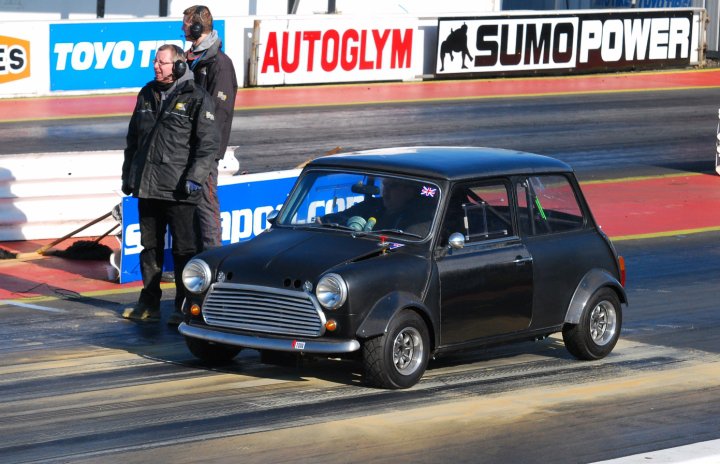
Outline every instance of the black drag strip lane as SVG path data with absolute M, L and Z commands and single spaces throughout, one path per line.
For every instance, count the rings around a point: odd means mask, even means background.
M 250 173 L 290 169 L 338 147 L 345 151 L 397 146 L 438 145 L 470 145 L 508 148 L 556 156 L 572 164 L 581 175 L 596 178 L 664 172 L 669 170 L 712 171 L 716 124 L 718 89 L 683 89 L 677 90 L 578 95 L 563 95 L 455 101 L 236 111 L 230 142 L 235 147 L 241 170 Z M 8 123 L 0 124 L 0 159 L 3 154 L 124 149 L 128 118 L 112 117 L 87 119 Z
M 616 244 L 619 253 L 625 255 L 627 270 L 627 287 L 631 293 L 630 307 L 625 316 L 623 336 L 640 342 L 720 354 L 720 321 L 717 291 L 720 286 L 720 234 L 716 232 L 643 240 L 632 240 Z

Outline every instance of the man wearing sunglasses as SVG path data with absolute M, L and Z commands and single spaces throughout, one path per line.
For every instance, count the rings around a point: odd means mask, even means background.
M 122 170 L 122 191 L 137 198 L 142 250 L 140 260 L 143 287 L 137 305 L 125 310 L 122 317 L 140 321 L 160 321 L 161 278 L 164 256 L 165 232 L 169 225 L 172 241 L 172 251 L 175 275 L 180 276 L 185 265 L 197 250 L 193 221 L 196 208 L 219 146 L 219 135 L 215 121 L 215 107 L 212 97 L 202 88 L 196 85 L 186 62 L 183 50 L 175 45 L 165 44 L 158 49 L 153 64 L 155 79 L 144 86 L 138 94 L 135 108 L 129 124 Z M 175 311 L 179 311 L 184 299 L 183 279 L 176 279 Z

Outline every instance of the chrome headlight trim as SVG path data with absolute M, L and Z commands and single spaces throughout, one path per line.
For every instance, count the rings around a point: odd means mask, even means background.
M 343 305 L 346 302 L 348 294 L 348 287 L 346 282 L 340 275 L 333 273 L 328 273 L 321 277 L 316 287 L 315 293 L 319 303 L 323 308 L 331 310 L 337 309 Z
M 203 260 L 194 258 L 189 261 L 184 268 L 182 274 L 182 280 L 185 287 L 188 291 L 196 294 L 200 294 L 206 291 L 210 285 L 212 277 L 212 272 L 208 264 Z

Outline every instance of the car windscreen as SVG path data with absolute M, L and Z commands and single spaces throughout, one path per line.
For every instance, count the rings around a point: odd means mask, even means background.
M 316 170 L 307 172 L 300 178 L 283 208 L 276 223 L 287 226 L 308 225 L 313 227 L 334 228 L 353 232 L 386 233 L 410 240 L 417 240 L 426 238 L 430 231 L 436 212 L 440 196 L 440 190 L 436 184 L 425 180 L 378 174 Z

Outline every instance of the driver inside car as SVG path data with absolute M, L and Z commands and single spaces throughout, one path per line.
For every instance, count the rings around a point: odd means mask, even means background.
M 341 212 L 328 214 L 324 216 L 316 218 L 316 223 L 323 224 L 338 223 L 347 225 L 356 230 L 393 230 L 408 231 L 412 234 L 418 223 L 425 223 L 423 231 L 425 234 L 428 228 L 427 219 L 423 222 L 422 213 L 428 209 L 427 205 L 423 205 L 421 191 L 422 187 L 418 184 L 400 179 L 387 178 L 382 181 L 382 195 L 378 197 L 370 197 Z

